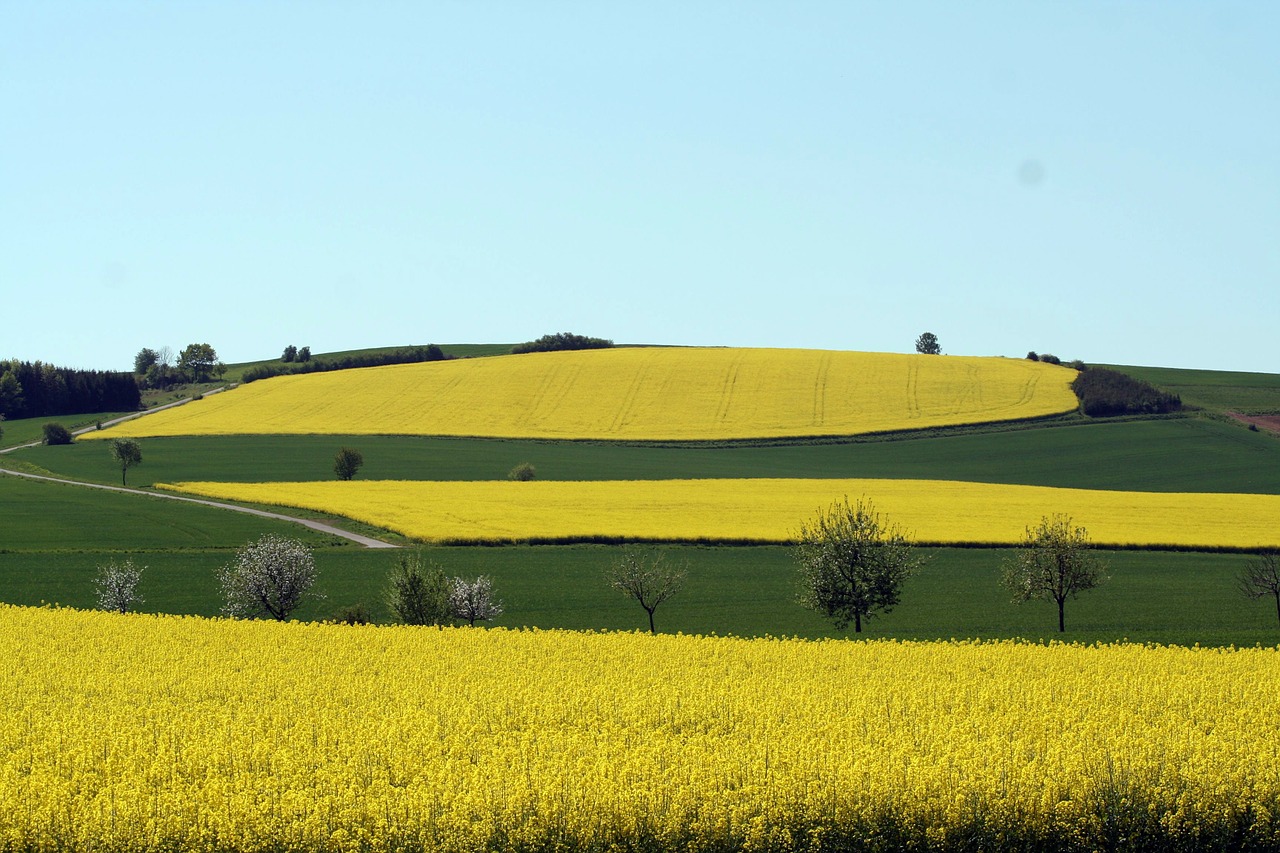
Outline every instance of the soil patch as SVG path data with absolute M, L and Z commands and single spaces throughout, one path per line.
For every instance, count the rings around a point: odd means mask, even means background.
M 1280 415 L 1246 415 L 1236 412 L 1227 412 L 1226 414 L 1239 422 L 1255 426 L 1259 429 L 1268 431 L 1276 434 L 1280 434 Z

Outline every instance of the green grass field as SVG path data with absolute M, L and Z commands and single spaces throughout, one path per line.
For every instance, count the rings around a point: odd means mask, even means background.
M 1118 641 L 1214 645 L 1280 644 L 1274 603 L 1245 600 L 1234 591 L 1233 578 L 1247 558 L 1235 555 L 1125 551 L 1108 553 L 1112 581 L 1067 604 L 1067 634 L 1056 632 L 1056 610 L 1052 604 L 1013 605 L 997 582 L 1003 551 L 982 549 L 933 549 L 923 571 L 907 583 L 898 609 L 869 621 L 863 636 L 907 639 L 1023 637 L 1031 640 Z M 506 609 L 495 625 L 583 630 L 640 630 L 648 627 L 643 610 L 607 586 L 604 573 L 619 551 L 606 545 L 426 549 L 427 555 L 451 575 L 490 575 Z M 657 627 L 662 632 L 819 637 L 844 636 L 816 615 L 795 604 L 795 569 L 788 549 L 779 547 L 665 547 L 666 560 L 689 565 L 685 589 L 657 610 Z M 56 570 L 48 553 L 0 553 L 0 587 L 5 601 L 30 605 L 55 602 L 64 606 L 93 607 L 95 600 L 93 580 L 97 566 L 123 554 L 85 552 L 56 555 Z M 228 550 L 133 553 L 136 564 L 147 566 L 138 590 L 146 598 L 141 610 L 216 615 L 221 609 L 215 571 L 231 559 Z M 347 605 L 364 604 L 379 621 L 389 618 L 383 599 L 387 575 L 399 553 L 326 547 L 317 552 L 319 601 L 309 603 L 296 614 L 301 619 L 325 619 Z
M 359 479 L 501 480 L 518 462 L 532 462 L 540 479 L 561 480 L 750 477 L 864 477 L 946 479 L 1083 488 L 1280 494 L 1280 439 L 1208 418 L 1173 419 L 1091 423 L 838 444 L 786 444 L 771 446 L 684 447 L 407 437 L 277 436 L 151 438 L 141 440 L 144 462 L 127 473 L 131 485 L 186 481 L 285 481 L 333 479 L 333 456 L 344 443 L 360 450 L 365 460 Z M 119 484 L 120 474 L 104 443 L 88 442 L 70 446 L 29 448 L 9 454 L 9 458 L 69 477 Z
M 1087 488 L 1280 494 L 1280 439 L 1211 417 L 1090 422 L 1078 417 L 1012 427 L 943 431 L 841 443 L 699 446 L 334 436 L 143 439 L 143 464 L 129 471 L 129 486 L 184 480 L 253 481 L 331 479 L 334 452 L 346 443 L 365 455 L 360 479 L 502 479 L 518 462 L 532 462 L 540 479 L 560 480 L 695 477 L 885 477 L 950 479 Z M 343 607 L 362 603 L 379 619 L 387 619 L 382 590 L 398 552 L 370 551 L 288 524 L 202 507 L 0 476 L 0 601 L 93 607 L 96 566 L 127 555 L 148 567 L 140 587 L 145 610 L 214 615 L 221 609 L 214 574 L 240 546 L 268 531 L 297 537 L 316 547 L 323 600 L 305 606 L 298 618 L 325 619 Z M 1234 576 L 1249 558 L 1241 555 L 1125 551 L 1111 554 L 1113 581 L 1067 605 L 1068 640 L 1254 645 L 1280 642 L 1273 603 L 1247 601 L 1235 591 Z M 507 609 L 498 625 L 580 629 L 641 629 L 644 611 L 609 588 L 602 577 L 620 547 L 584 546 L 430 548 L 427 553 L 452 575 L 490 574 Z M 687 587 L 657 613 L 660 631 L 749 635 L 836 636 L 830 625 L 795 604 L 794 566 L 787 548 L 671 546 L 667 556 L 690 565 Z M 938 548 L 921 574 L 909 582 L 898 610 L 870 621 L 868 635 L 910 638 L 1017 636 L 1054 639 L 1056 614 L 1052 605 L 1014 606 L 995 582 L 1004 551 Z M 1119 368 L 1180 394 L 1186 403 L 1212 411 L 1280 411 L 1280 375 Z M 115 485 L 121 474 L 104 444 L 87 442 L 66 447 L 33 447 L 0 456 L 3 465 Z M 107 414 L 8 422 L 0 447 L 36 441 L 48 419 L 73 428 L 108 419 Z M 449 345 L 444 350 L 458 356 L 497 355 L 510 345 Z M 251 364 L 231 366 L 230 380 Z

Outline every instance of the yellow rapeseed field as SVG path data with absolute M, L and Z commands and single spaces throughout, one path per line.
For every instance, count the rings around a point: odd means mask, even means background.
M 873 479 L 710 479 L 570 482 L 554 481 L 513 482 L 333 481 L 277 483 L 179 483 L 160 487 L 208 497 L 300 507 L 349 517 L 429 542 L 554 541 L 596 538 L 689 541 L 704 540 L 777 542 L 790 540 L 800 524 L 842 497 L 870 499 L 882 513 L 925 543 L 1017 543 L 1027 527 L 1046 515 L 1065 512 L 1087 528 L 1093 542 L 1103 545 L 1255 548 L 1280 546 L 1280 495 L 1127 492 L 947 481 Z
M 823 641 L 239 622 L 0 606 L 0 851 L 280 851 L 737 850 L 904 849 L 926 850 L 1275 849 L 1280 845 L 1280 649 L 1211 650 L 1170 647 Z
M 181 407 L 149 415 L 86 437 L 258 434 L 395 434 L 509 437 L 561 439 L 689 440 L 846 435 L 1036 417 L 1071 411 L 1078 403 L 1069 386 L 1076 373 L 1068 368 L 1019 359 L 785 349 L 703 348 L 617 348 L 458 360 L 280 377 L 261 381 Z

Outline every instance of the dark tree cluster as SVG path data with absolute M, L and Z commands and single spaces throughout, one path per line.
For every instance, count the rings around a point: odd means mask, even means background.
M 246 370 L 241 378 L 242 384 L 276 376 L 300 373 L 309 373 L 398 364 L 438 361 L 449 358 L 438 345 L 431 344 L 424 347 L 416 347 L 381 353 L 358 354 L 326 359 L 313 358 L 308 347 L 304 347 L 295 352 L 295 361 L 277 364 L 257 365 Z
M 566 332 L 541 336 L 537 340 L 515 345 L 510 352 L 514 354 L 521 354 L 525 353 L 608 348 L 615 345 L 612 340 L 584 336 Z
M 309 346 L 304 346 L 300 349 L 290 343 L 283 351 L 281 361 L 286 363 L 293 362 L 305 363 L 310 361 L 312 354 Z
M 1081 410 L 1090 417 L 1102 417 L 1132 414 L 1164 414 L 1181 410 L 1182 403 L 1178 395 L 1163 391 L 1146 382 L 1110 369 L 1094 367 L 1080 373 L 1072 383 L 1072 388 L 1080 401 Z
M 40 362 L 0 361 L 0 415 L 13 419 L 115 411 L 133 411 L 140 407 L 141 395 L 133 374 L 125 372 L 95 371 L 63 368 Z

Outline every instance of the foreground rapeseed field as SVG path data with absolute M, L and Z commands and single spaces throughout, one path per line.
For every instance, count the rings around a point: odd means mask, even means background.
M 1280 850 L 1280 650 L 999 643 L 857 642 L 241 622 L 1 606 L 0 623 L 0 850 L 24 851 L 685 850 Z
M 1127 492 L 949 481 L 806 479 L 479 482 L 367 481 L 324 481 L 281 483 L 179 483 L 160 487 L 208 497 L 298 507 L 349 517 L 421 540 L 441 543 L 600 540 L 783 542 L 792 540 L 799 525 L 844 496 L 869 498 L 881 512 L 922 542 L 937 544 L 1013 544 L 1043 516 L 1064 512 L 1087 528 L 1094 544 L 1119 546 L 1253 549 L 1280 546 L 1280 495 Z
M 789 349 L 697 348 L 618 348 L 456 360 L 280 377 L 259 382 L 86 436 L 90 439 L 126 436 L 265 434 L 402 434 L 564 439 L 703 440 L 844 435 L 1040 417 L 1074 410 L 1079 405 L 1070 387 L 1075 370 L 1022 359 L 934 356 Z

